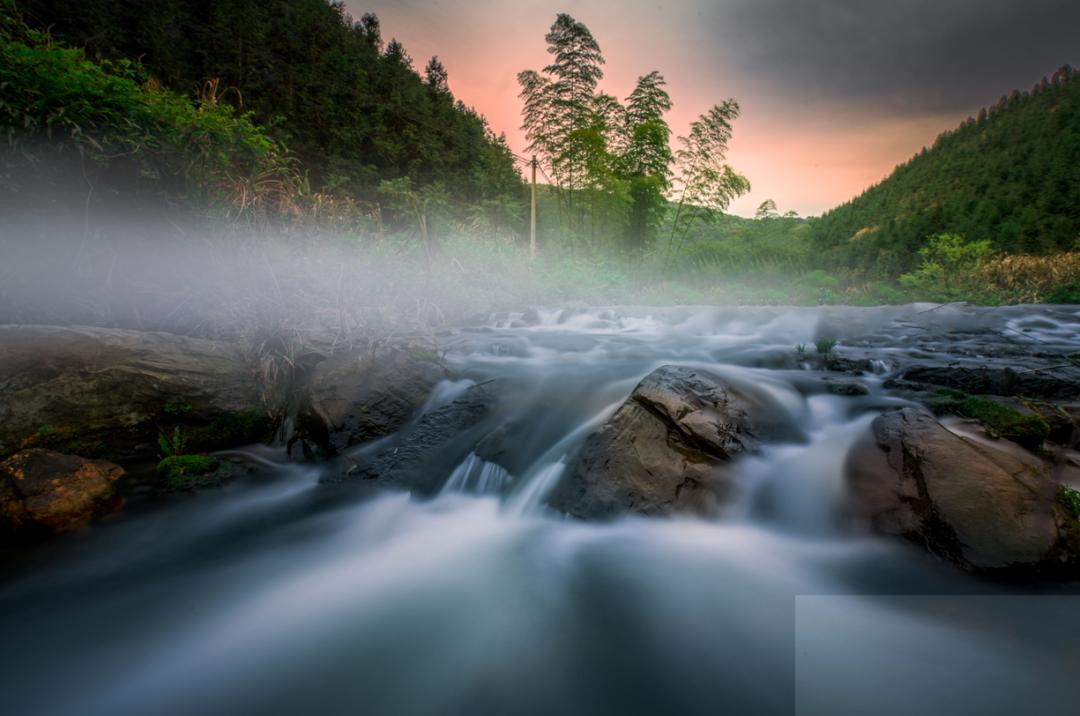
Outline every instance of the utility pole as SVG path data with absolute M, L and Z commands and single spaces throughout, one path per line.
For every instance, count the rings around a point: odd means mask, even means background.
M 536 178 L 537 170 L 537 158 L 533 154 L 531 162 L 531 210 L 530 233 L 530 258 L 535 259 L 537 250 L 536 245 L 537 200 Z

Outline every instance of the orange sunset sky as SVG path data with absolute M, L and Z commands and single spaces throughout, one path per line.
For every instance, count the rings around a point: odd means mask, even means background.
M 637 0 L 558 3 L 541 0 L 450 2 L 438 0 L 349 0 L 346 5 L 355 18 L 370 10 L 380 17 L 384 39 L 400 39 L 419 71 L 431 55 L 438 55 L 448 70 L 454 95 L 483 114 L 496 132 L 505 132 L 515 152 L 524 153 L 516 75 L 521 69 L 540 69 L 549 62 L 544 36 L 557 12 L 568 12 L 588 26 L 599 43 L 607 62 L 600 89 L 625 99 L 637 77 L 657 68 L 667 79 L 674 106 L 668 118 L 675 135 L 683 133 L 695 117 L 723 98 L 736 97 L 742 108 L 728 160 L 751 180 L 754 191 L 733 204 L 732 212 L 749 216 L 764 199 L 773 198 L 781 209 L 813 216 L 858 194 L 945 131 L 1013 89 L 1027 87 L 1062 64 L 1080 57 L 1079 33 L 1057 30 L 1060 25 L 1077 27 L 1060 14 L 1073 4 L 1050 0 L 900 0 L 888 4 L 872 0 L 694 0 L 683 2 Z M 1003 58 L 994 38 L 1030 35 L 1025 23 L 1040 29 Z

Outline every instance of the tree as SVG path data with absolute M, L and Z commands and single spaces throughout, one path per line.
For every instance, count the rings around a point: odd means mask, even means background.
M 759 206 L 755 214 L 755 220 L 761 220 L 779 217 L 779 213 L 775 201 L 771 199 L 767 199 Z
M 370 12 L 364 14 L 361 18 L 359 25 L 362 35 L 372 48 L 378 52 L 382 52 L 383 43 L 381 33 L 380 21 L 375 14 Z
M 626 235 L 626 248 L 632 254 L 643 250 L 653 238 L 666 204 L 665 195 L 670 186 L 673 157 L 670 147 L 671 131 L 663 116 L 673 105 L 664 87 L 667 83 L 659 72 L 654 71 L 639 78 L 635 88 L 627 98 L 625 151 L 622 157 L 623 172 L 630 184 L 630 214 Z
M 604 62 L 599 46 L 586 26 L 564 13 L 558 15 L 545 38 L 553 61 L 543 69 L 543 74 L 527 70 L 518 75 L 523 102 L 523 128 L 530 143 L 529 150 L 539 155 L 556 184 L 561 204 L 565 203 L 572 228 L 574 220 L 573 202 L 574 192 L 584 184 L 586 154 L 596 147 L 583 131 L 595 127 L 595 109 L 594 94 L 598 82 L 603 76 L 602 66 Z
M 710 221 L 716 214 L 724 211 L 734 199 L 750 190 L 750 182 L 725 163 L 728 145 L 733 133 L 732 123 L 740 114 L 739 105 L 733 98 L 711 108 L 692 123 L 690 134 L 679 138 L 680 148 L 675 154 L 679 167 L 678 183 L 680 191 L 669 239 L 666 263 L 670 260 L 670 254 L 676 239 L 684 240 L 691 226 L 699 220 Z
M 433 56 L 426 65 L 424 75 L 425 83 L 434 95 L 441 97 L 446 97 L 450 95 L 447 71 L 437 56 Z
M 406 51 L 403 45 L 395 38 L 391 40 L 387 46 L 383 56 L 386 60 L 392 64 L 399 65 L 411 69 L 413 64 L 411 58 Z

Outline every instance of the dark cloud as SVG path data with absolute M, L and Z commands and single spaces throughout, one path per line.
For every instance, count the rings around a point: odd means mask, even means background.
M 1080 0 L 731 0 L 714 6 L 716 29 L 723 61 L 759 81 L 766 82 L 795 97 L 873 104 L 894 112 L 968 111 L 1016 88 L 1026 88 L 1064 63 L 1080 64 Z

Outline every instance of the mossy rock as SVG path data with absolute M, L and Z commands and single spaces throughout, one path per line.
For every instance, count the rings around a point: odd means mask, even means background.
M 981 398 L 969 397 L 962 402 L 963 415 L 978 420 L 990 428 L 1001 437 L 1010 440 L 1030 449 L 1035 449 L 1046 439 L 1050 431 L 1049 426 L 1041 416 L 1033 414 L 1024 414 L 994 401 Z
M 165 458 L 157 466 L 157 471 L 162 480 L 162 486 L 165 491 L 174 492 L 220 487 L 240 473 L 238 468 L 231 463 L 212 456 L 202 455 L 177 455 Z
M 246 445 L 267 440 L 273 430 L 273 422 L 261 411 L 253 409 L 217 417 L 203 425 L 187 427 L 184 432 L 188 446 L 192 451 L 207 452 Z
M 1050 434 L 1050 426 L 1040 415 L 1030 413 L 1025 414 L 993 400 L 970 396 L 960 391 L 949 389 L 935 390 L 935 397 L 927 404 L 936 415 L 953 414 L 978 420 L 998 436 L 1015 442 L 1031 450 L 1037 449 Z

